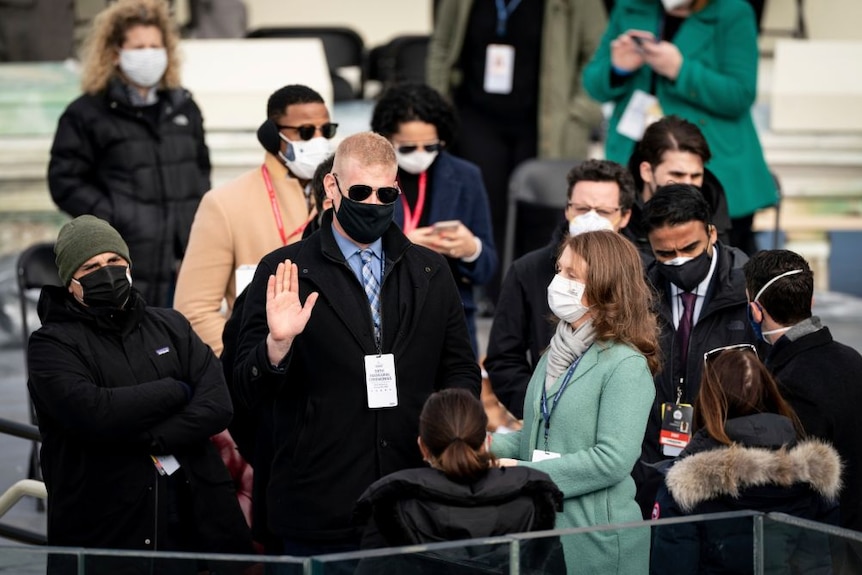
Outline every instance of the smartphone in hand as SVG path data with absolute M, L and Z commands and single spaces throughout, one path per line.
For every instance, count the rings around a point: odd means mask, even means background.
M 437 222 L 433 224 L 433 229 L 436 234 L 439 234 L 456 230 L 461 223 L 459 220 L 447 220 L 443 221 Z

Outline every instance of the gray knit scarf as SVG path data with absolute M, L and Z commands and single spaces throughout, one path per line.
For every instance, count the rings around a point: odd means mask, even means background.
M 545 384 L 546 391 L 550 389 L 554 383 L 571 365 L 574 361 L 584 353 L 595 340 L 596 333 L 590 318 L 575 330 L 568 322 L 560 321 L 549 345 Z

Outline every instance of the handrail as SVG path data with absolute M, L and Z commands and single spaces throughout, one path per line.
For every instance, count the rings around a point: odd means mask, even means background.
M 42 439 L 37 426 L 29 424 L 22 423 L 4 418 L 0 418 L 0 434 L 5 434 L 33 441 L 40 441 Z
M 47 491 L 44 482 L 30 479 L 23 479 L 16 482 L 0 495 L 0 518 L 24 496 L 29 496 L 41 499 L 47 499 Z

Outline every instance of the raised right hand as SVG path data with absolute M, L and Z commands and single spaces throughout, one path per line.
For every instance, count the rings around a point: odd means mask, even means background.
M 304 305 L 299 299 L 298 278 L 298 270 L 296 265 L 288 259 L 278 265 L 276 273 L 270 276 L 267 285 L 266 311 L 269 334 L 267 340 L 267 346 L 270 362 L 276 366 L 282 360 L 289 350 L 294 338 L 303 331 L 309 319 L 313 308 L 319 296 L 318 292 L 313 292 L 308 296 Z

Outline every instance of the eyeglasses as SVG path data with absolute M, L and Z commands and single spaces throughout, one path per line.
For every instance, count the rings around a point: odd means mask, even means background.
M 409 154 L 414 152 L 421 146 L 425 151 L 430 152 L 436 152 L 442 149 L 443 145 L 440 141 L 432 143 L 424 144 L 418 144 L 400 145 L 396 147 L 397 151 L 401 154 Z
M 569 202 L 567 204 L 567 208 L 572 209 L 577 215 L 582 215 L 594 210 L 598 215 L 607 218 L 611 217 L 617 212 L 621 210 L 621 207 L 609 208 L 611 207 L 598 207 L 586 205 L 576 204 Z
M 356 184 L 348 187 L 348 193 L 346 197 L 352 201 L 361 202 L 369 198 L 374 190 L 372 187 L 364 184 Z M 376 188 L 377 197 L 382 204 L 390 204 L 396 201 L 401 193 L 400 188 L 393 186 L 385 186 Z M 337 174 L 332 173 L 340 194 L 344 197 L 344 194 L 340 187 L 340 183 Z
M 706 364 L 709 360 L 718 356 L 727 351 L 749 351 L 758 356 L 757 349 L 753 344 L 747 343 L 742 343 L 726 346 L 713 349 L 704 353 L 704 363 Z
M 333 138 L 336 134 L 338 123 L 326 123 L 318 127 L 311 124 L 306 124 L 299 126 L 276 125 L 280 129 L 289 129 L 296 130 L 302 140 L 307 141 L 313 138 L 318 130 L 324 138 L 329 139 Z

